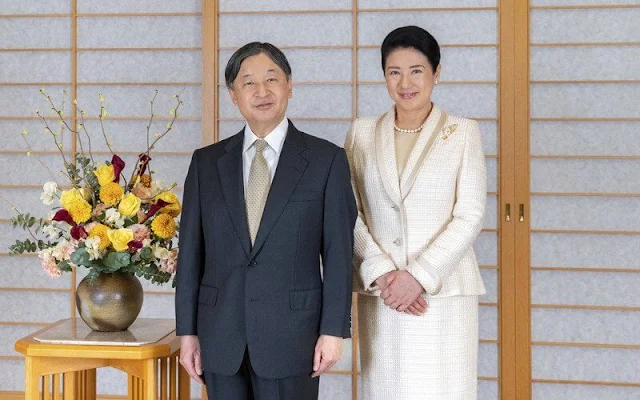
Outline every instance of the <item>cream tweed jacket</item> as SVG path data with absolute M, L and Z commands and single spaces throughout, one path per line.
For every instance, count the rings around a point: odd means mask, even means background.
M 472 245 L 482 228 L 486 205 L 487 173 L 478 124 L 472 120 L 448 115 L 435 104 L 413 148 L 402 176 L 398 176 L 395 152 L 395 107 L 380 117 L 358 118 L 353 122 L 345 144 L 351 170 L 352 180 L 359 213 L 355 229 L 354 270 L 354 289 L 363 294 L 380 295 L 374 281 L 385 273 L 399 269 L 407 270 L 419 281 L 426 291 L 425 296 L 442 297 L 461 295 L 480 295 L 486 293 Z

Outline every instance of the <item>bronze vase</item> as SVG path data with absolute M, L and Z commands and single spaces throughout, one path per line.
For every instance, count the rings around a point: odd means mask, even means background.
M 81 317 L 88 326 L 95 331 L 108 332 L 115 332 L 127 330 L 137 317 L 141 309 L 143 301 L 143 291 L 140 281 L 133 275 L 118 273 L 111 274 L 100 274 L 92 283 L 86 276 L 79 284 L 76 293 L 76 306 Z

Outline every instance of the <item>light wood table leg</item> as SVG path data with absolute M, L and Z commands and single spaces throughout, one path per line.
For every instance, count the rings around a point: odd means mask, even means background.
M 77 390 L 78 372 L 66 372 L 63 376 L 63 396 L 64 400 L 75 400 L 77 397 Z
M 167 368 L 167 359 L 163 357 L 160 361 L 160 400 L 168 400 L 168 395 Z
M 135 379 L 136 379 L 133 375 L 129 374 L 128 375 L 128 389 L 127 393 L 128 393 L 127 399 L 129 400 L 133 400 L 134 399 L 134 395 Z
M 62 400 L 61 396 L 60 387 L 60 374 L 55 374 L 53 377 L 53 400 Z
M 157 379 L 158 375 L 157 360 L 155 359 L 150 359 L 145 361 L 144 376 L 144 400 L 157 400 Z
M 42 386 L 42 396 L 44 400 L 52 400 L 51 393 L 51 376 L 49 375 L 45 375 L 44 378 L 44 382 Z
M 85 370 L 85 400 L 96 400 L 97 391 L 96 384 L 96 377 L 97 373 L 96 369 Z
M 40 377 L 35 369 L 34 371 L 33 358 L 28 356 L 25 359 L 25 400 L 39 400 L 40 382 Z
M 178 384 L 179 388 L 178 397 L 179 400 L 190 400 L 190 377 L 185 369 L 180 365 L 178 367 Z
M 170 400 L 177 400 L 177 366 L 179 362 L 177 357 L 172 355 L 169 360 L 169 374 Z

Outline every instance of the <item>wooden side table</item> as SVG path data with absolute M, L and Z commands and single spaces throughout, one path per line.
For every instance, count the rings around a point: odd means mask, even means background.
M 139 318 L 128 331 L 113 333 L 92 332 L 80 318 L 73 318 L 59 321 L 37 332 L 18 340 L 15 344 L 15 350 L 25 355 L 25 400 L 39 400 L 41 389 L 45 400 L 73 399 L 82 400 L 96 400 L 96 369 L 102 367 L 113 367 L 128 374 L 128 399 L 135 400 L 178 400 L 190 400 L 190 379 L 187 373 L 179 364 L 180 338 L 175 335 L 175 320 Z

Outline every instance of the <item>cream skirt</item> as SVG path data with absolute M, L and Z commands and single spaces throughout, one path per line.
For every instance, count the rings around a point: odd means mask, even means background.
M 478 312 L 478 296 L 457 296 L 441 298 L 430 298 L 428 310 L 420 317 L 398 312 L 388 308 L 379 297 L 358 295 L 358 324 L 362 377 L 362 400 L 475 400 L 477 395 Z

